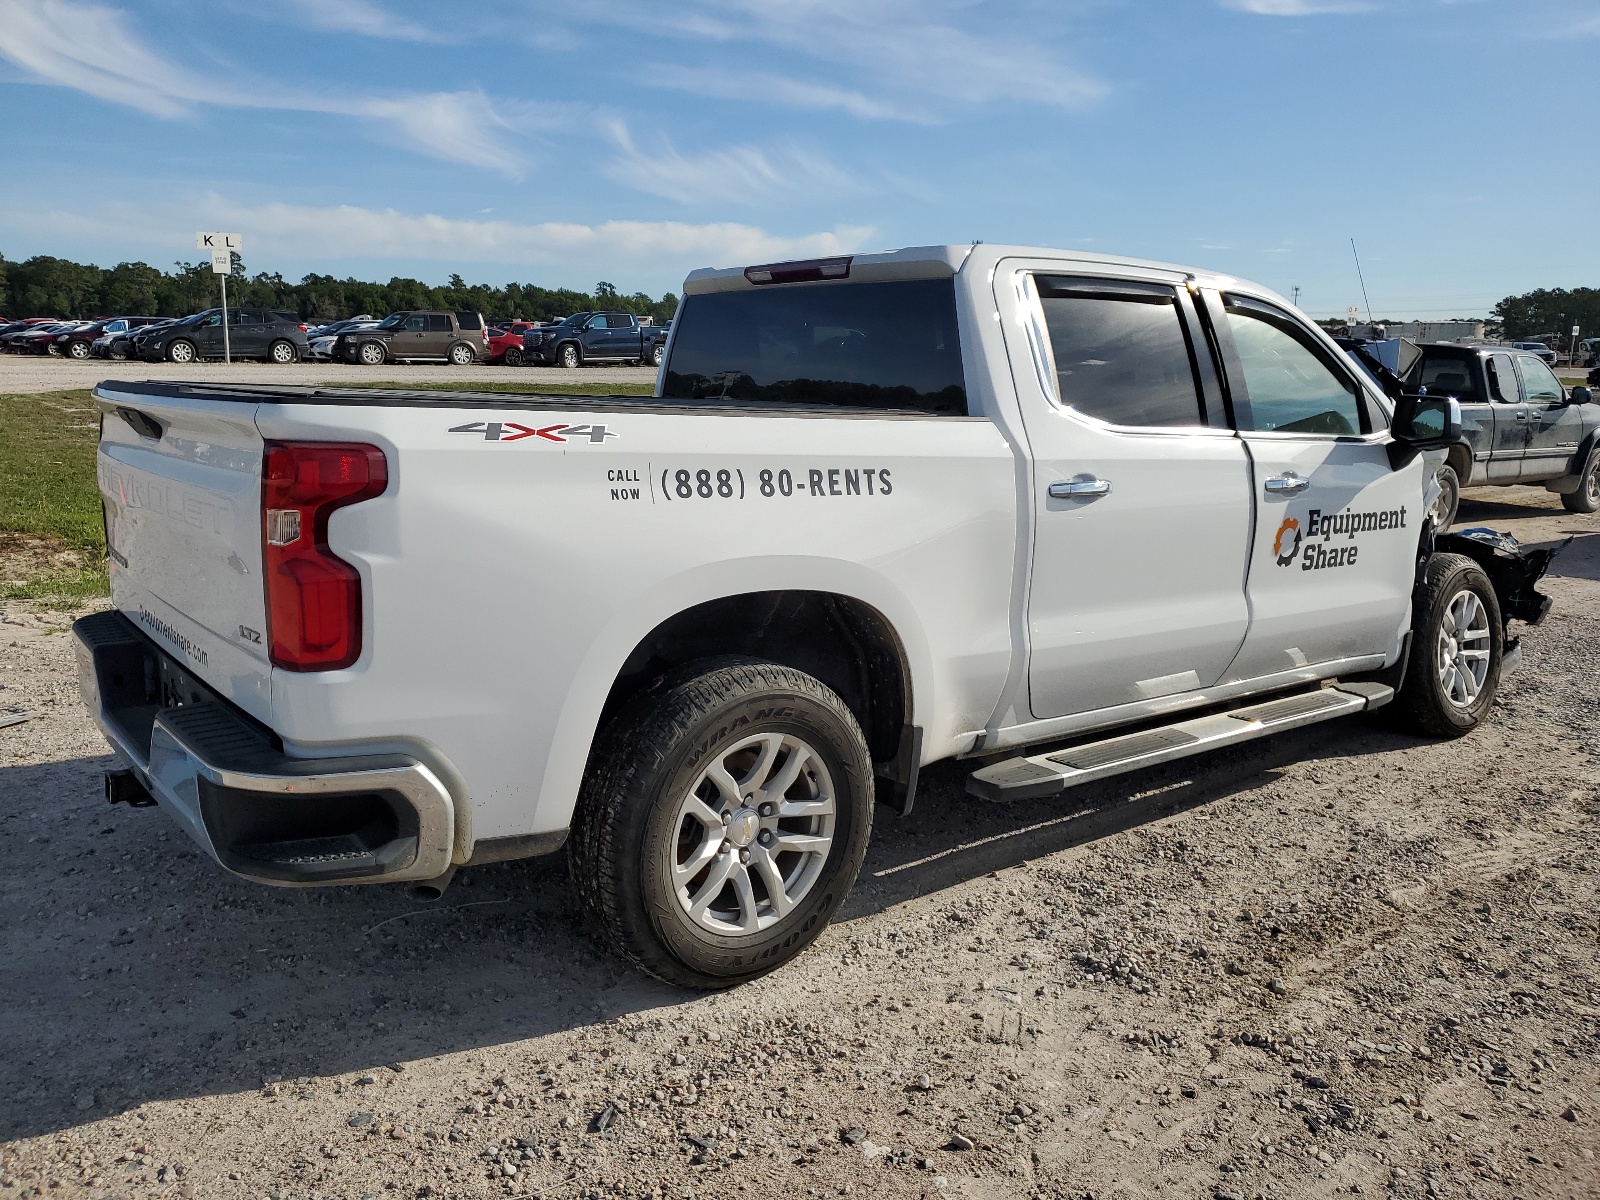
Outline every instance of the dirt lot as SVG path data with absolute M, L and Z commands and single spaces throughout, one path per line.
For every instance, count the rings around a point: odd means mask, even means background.
M 594 947 L 577 921 L 559 859 L 474 869 L 429 907 L 392 888 L 278 892 L 229 880 L 155 810 L 108 809 L 96 794 L 105 747 L 78 705 L 63 616 L 14 606 L 0 625 L 0 700 L 33 716 L 0 734 L 0 956 L 7 984 L 0 996 L 0 1197 L 736 1197 L 742 1195 L 920 1197 L 1594 1197 L 1600 1194 L 1600 913 L 1600 521 L 1566 515 L 1540 490 L 1470 492 L 1462 520 L 1511 529 L 1534 543 L 1579 533 L 1547 587 L 1558 601 L 1485 729 L 1455 744 L 1420 742 L 1354 719 L 1129 777 L 1065 800 L 991 808 L 963 798 L 959 768 L 933 769 L 910 819 L 881 815 L 865 873 L 842 918 L 800 962 L 729 995 L 687 996 L 625 971 Z
M 257 362 L 226 364 L 216 363 L 176 364 L 97 360 L 80 362 L 48 357 L 5 355 L 0 356 L 0 395 L 92 387 L 103 380 L 177 380 L 190 382 L 278 383 L 292 385 L 335 384 L 346 379 L 366 382 L 389 381 L 414 384 L 441 383 L 461 384 L 476 380 L 496 384 L 515 383 L 541 386 L 558 383 L 653 383 L 657 371 L 651 367 L 597 366 L 569 370 L 553 367 L 455 366 L 415 364 L 396 364 L 379 368 L 355 367 L 346 364 L 310 363 L 281 366 Z

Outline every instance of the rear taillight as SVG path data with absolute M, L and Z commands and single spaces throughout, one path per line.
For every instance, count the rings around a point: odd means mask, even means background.
M 292 671 L 338 670 L 354 664 L 361 652 L 362 614 L 360 576 L 355 568 L 331 552 L 326 535 L 332 511 L 380 495 L 387 485 L 387 461 L 376 446 L 357 444 L 268 442 L 265 449 L 262 486 L 264 571 L 270 655 L 273 665 Z

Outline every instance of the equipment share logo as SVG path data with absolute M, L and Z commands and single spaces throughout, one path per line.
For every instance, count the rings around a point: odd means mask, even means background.
M 1302 540 L 1298 519 L 1286 517 L 1277 531 L 1273 548 L 1278 566 L 1288 566 L 1293 562 L 1299 551 Z

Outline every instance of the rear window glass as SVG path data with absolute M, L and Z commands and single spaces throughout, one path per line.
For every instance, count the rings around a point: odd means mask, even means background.
M 1405 380 L 1411 388 L 1425 387 L 1430 395 L 1447 395 L 1471 402 L 1482 400 L 1476 385 L 1476 375 L 1469 360 L 1458 355 L 1425 351 Z
M 676 320 L 673 348 L 664 379 L 663 396 L 687 400 L 718 399 L 917 411 L 946 415 L 965 415 L 967 408 L 952 279 L 797 285 L 687 296 Z
M 1176 294 L 1170 286 L 1083 278 L 1039 277 L 1035 279 L 1047 325 L 1061 402 L 1081 412 L 1113 424 L 1153 427 L 1203 425 L 1189 347 L 1177 309 Z

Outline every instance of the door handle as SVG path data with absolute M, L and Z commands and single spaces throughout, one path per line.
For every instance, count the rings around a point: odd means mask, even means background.
M 1286 472 L 1281 475 L 1267 478 L 1264 482 L 1264 490 L 1270 495 L 1279 495 L 1284 496 L 1298 494 L 1309 486 L 1309 480 L 1299 476 L 1293 472 Z
M 1525 411 L 1516 413 L 1516 420 L 1520 422 L 1525 422 L 1529 420 L 1529 413 Z
M 1050 484 L 1048 491 L 1049 496 L 1055 499 L 1088 498 L 1103 496 L 1109 494 L 1112 486 L 1110 482 L 1090 475 L 1081 475 L 1069 481 L 1061 481 Z

